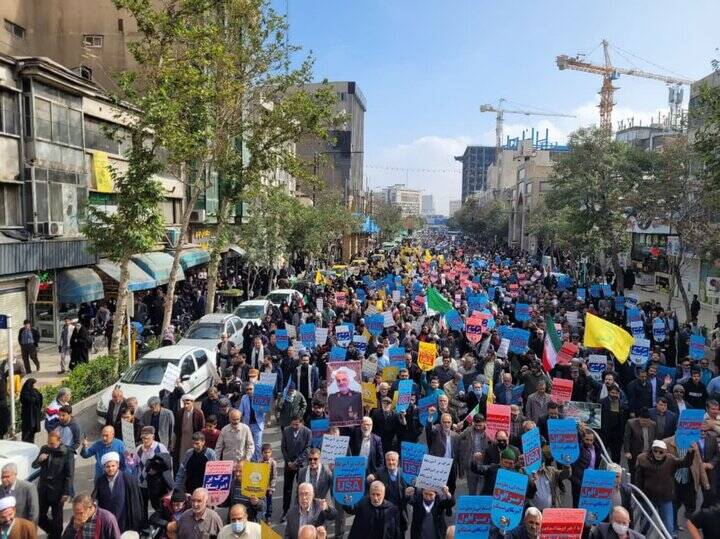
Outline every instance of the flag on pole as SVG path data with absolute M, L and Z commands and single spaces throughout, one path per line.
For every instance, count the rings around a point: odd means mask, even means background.
M 585 319 L 584 346 L 591 348 L 605 348 L 614 354 L 618 361 L 622 363 L 626 362 L 634 342 L 633 336 L 622 328 L 603 319 L 588 313 Z
M 562 345 L 562 340 L 555 327 L 554 321 L 550 315 L 546 315 L 546 326 L 544 343 L 542 360 L 544 371 L 549 372 L 556 365 L 558 354 Z
M 466 417 L 464 422 L 468 423 L 468 424 L 472 423 L 473 420 L 475 415 L 479 413 L 479 404 L 477 404 L 468 414 Z
M 453 307 L 450 302 L 443 297 L 434 287 L 429 287 L 426 296 L 426 309 L 429 316 L 433 316 L 435 314 L 445 314 L 453 309 Z

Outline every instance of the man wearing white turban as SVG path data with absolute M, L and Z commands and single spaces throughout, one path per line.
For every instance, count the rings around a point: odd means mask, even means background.
M 101 463 L 104 474 L 95 480 L 95 486 L 92 497 L 96 500 L 99 507 L 112 513 L 115 517 L 121 532 L 140 529 L 142 524 L 146 519 L 146 515 L 143 514 L 141 493 L 138 481 L 135 477 L 124 471 L 120 470 L 120 461 L 122 457 L 118 452 L 111 451 L 101 456 Z
M 16 516 L 16 499 L 12 496 L 7 496 L 0 499 L 0 537 L 11 539 L 35 539 L 37 536 L 37 531 L 34 523 L 30 521 Z

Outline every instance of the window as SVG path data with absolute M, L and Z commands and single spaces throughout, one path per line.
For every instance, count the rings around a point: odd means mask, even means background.
M 6 133 L 18 135 L 20 131 L 19 122 L 18 99 L 18 95 L 12 92 L 0 91 L 0 131 Z
M 195 365 L 193 360 L 191 356 L 187 356 L 183 361 L 181 369 L 181 377 L 186 376 L 191 376 L 195 371 Z
M 70 108 L 63 103 L 51 102 L 43 98 L 35 97 L 35 137 L 50 140 L 54 142 L 80 147 L 82 147 L 82 111 Z
M 161 203 L 165 224 L 177 224 L 181 222 L 182 216 L 182 199 L 176 198 L 166 198 Z
M 6 19 L 5 18 L 4 24 L 6 31 L 11 34 L 14 38 L 24 39 L 25 37 L 26 30 L 22 27 Z
M 93 72 L 92 68 L 89 67 L 81 64 L 80 69 L 80 75 L 83 79 L 91 81 L 93 80 Z
M 17 184 L 4 183 L 0 183 L 0 226 L 22 226 L 21 199 L 21 185 Z
M 208 358 L 206 353 L 202 350 L 198 350 L 193 353 L 195 357 L 197 364 L 198 368 L 202 366 L 206 363 Z
M 83 46 L 89 48 L 103 48 L 103 35 L 93 34 L 83 35 Z

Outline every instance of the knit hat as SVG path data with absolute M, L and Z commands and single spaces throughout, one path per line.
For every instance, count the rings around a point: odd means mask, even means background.
M 516 456 L 515 452 L 511 449 L 507 448 L 501 452 L 500 457 L 501 459 L 505 459 L 514 461 L 516 460 Z

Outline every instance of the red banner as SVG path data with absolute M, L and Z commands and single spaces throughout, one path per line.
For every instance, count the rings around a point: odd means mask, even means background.
M 540 533 L 540 539 L 579 539 L 582 535 L 586 513 L 586 509 L 562 508 L 545 508 L 542 513 L 543 516 Z
M 557 358 L 557 365 L 569 365 L 572 359 L 577 353 L 579 349 L 577 345 L 571 342 L 564 342 L 561 347 L 558 353 Z
M 552 383 L 552 392 L 551 394 L 553 401 L 559 404 L 563 404 L 568 401 L 572 400 L 573 380 L 553 378 Z
M 511 412 L 510 405 L 488 404 L 487 406 L 486 423 L 486 435 L 490 440 L 494 440 L 495 434 L 499 431 L 504 431 L 509 434 Z

